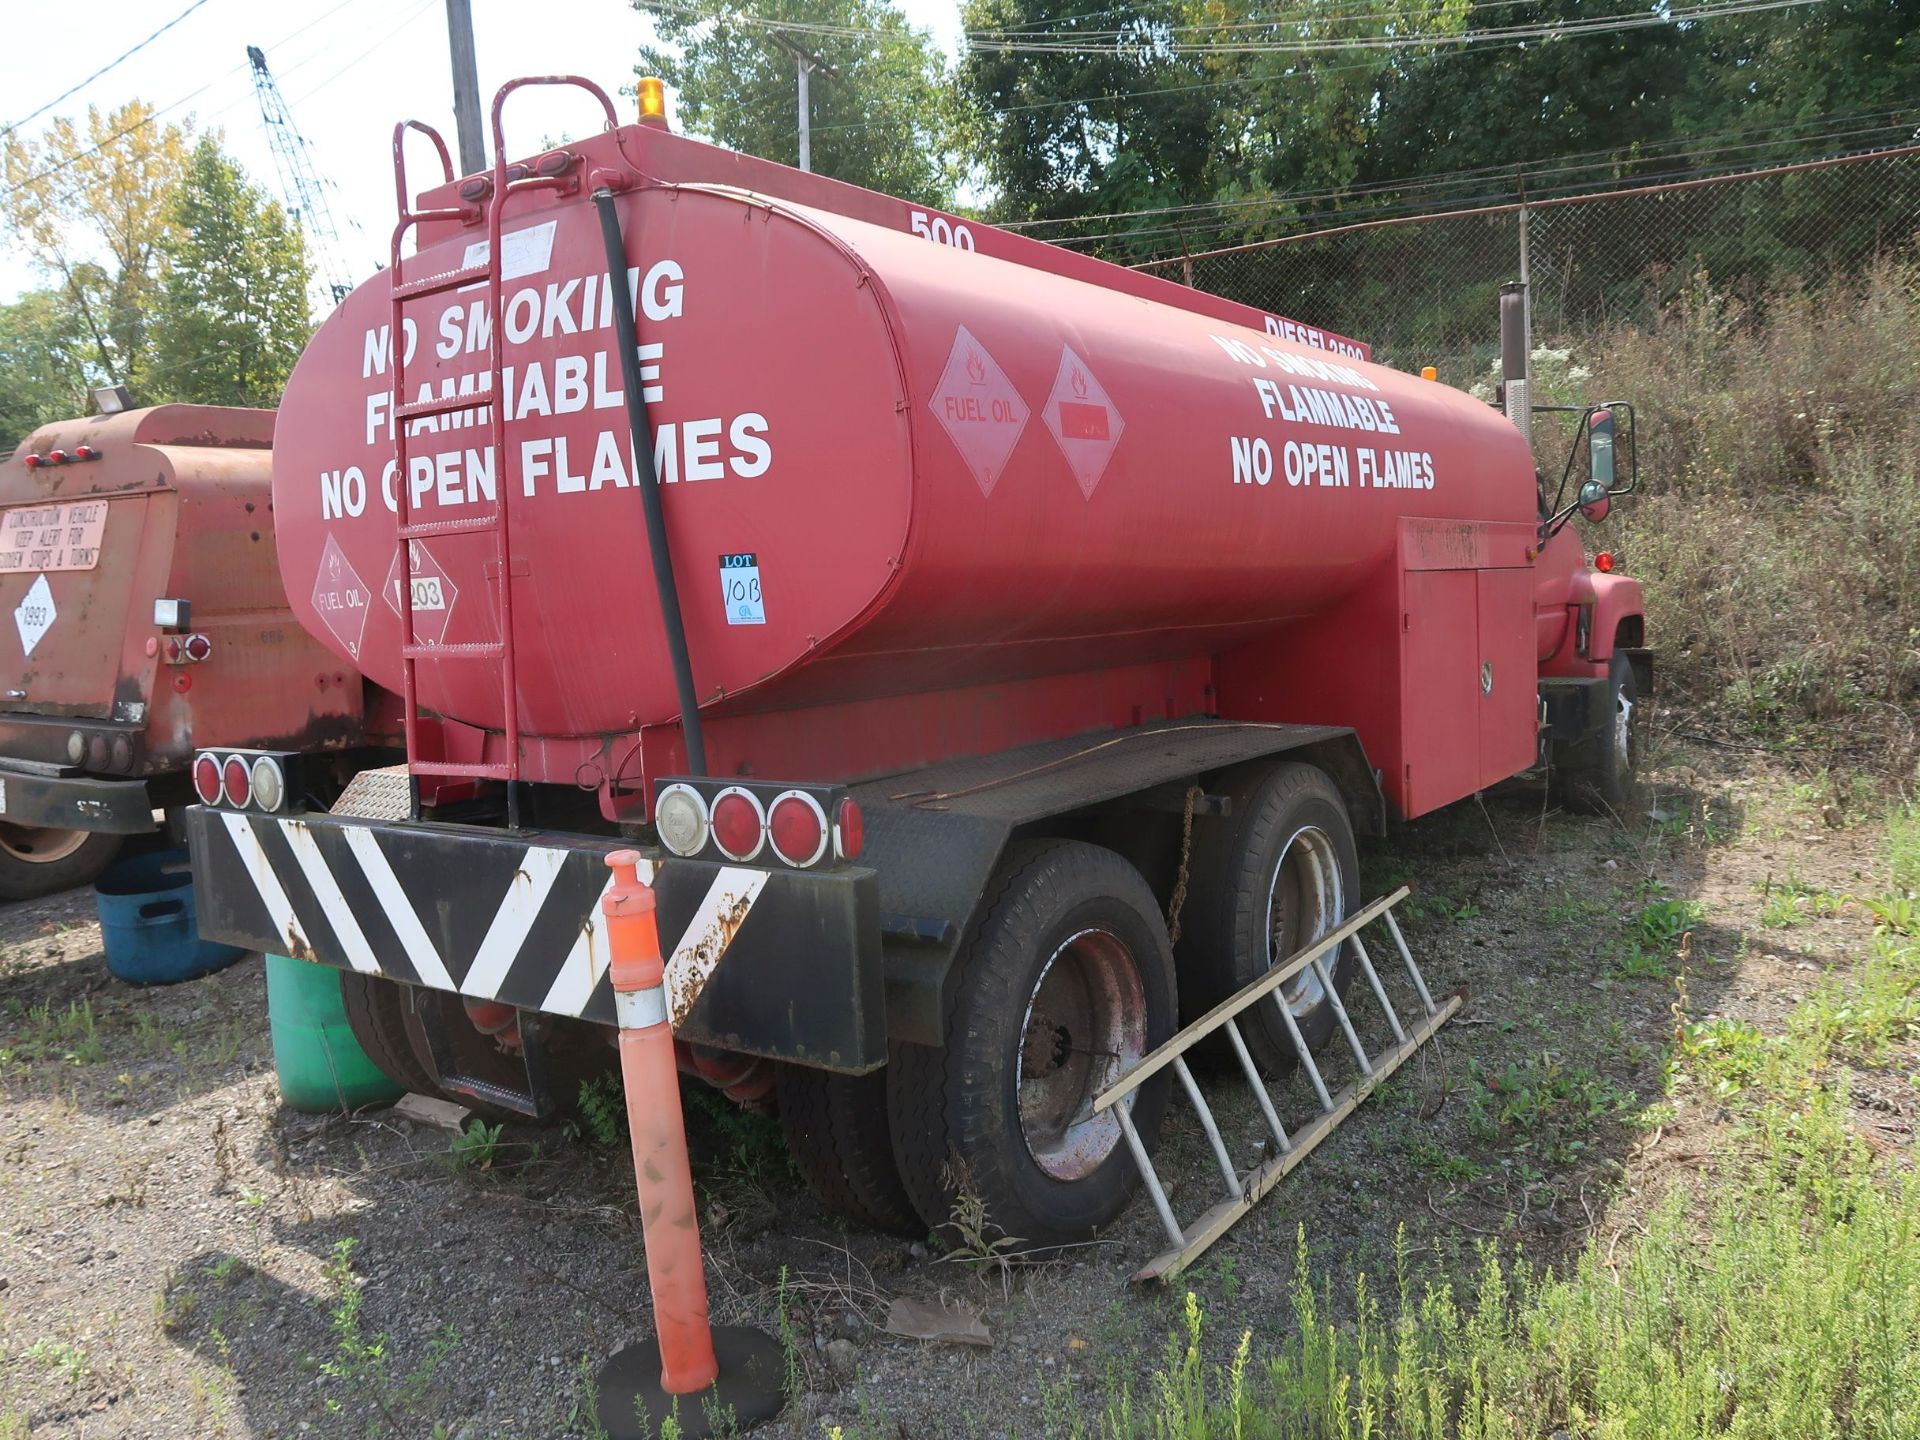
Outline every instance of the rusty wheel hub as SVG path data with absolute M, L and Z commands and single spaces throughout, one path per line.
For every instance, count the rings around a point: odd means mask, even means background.
M 1122 1138 L 1114 1113 L 1091 1114 L 1091 1104 L 1100 1091 L 1146 1053 L 1146 1009 L 1144 989 L 1132 955 L 1120 938 L 1105 930 L 1088 929 L 1065 940 L 1044 965 L 1027 1005 L 1018 1057 L 1017 1089 L 1021 1130 L 1030 1154 L 1045 1174 L 1063 1181 L 1082 1179 L 1100 1167 Z
M 1268 900 L 1269 966 L 1289 958 L 1317 938 L 1336 928 L 1344 917 L 1344 883 L 1336 849 L 1327 833 L 1314 825 L 1297 830 L 1281 849 Z M 1327 991 L 1311 965 L 1280 987 L 1286 1004 L 1296 1017 L 1302 1017 L 1324 1001 Z
M 33 827 L 0 823 L 0 850 L 12 859 L 31 864 L 50 864 L 66 858 L 80 849 L 91 835 L 88 831 Z

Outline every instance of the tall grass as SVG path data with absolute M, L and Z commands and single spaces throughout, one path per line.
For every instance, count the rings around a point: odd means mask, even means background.
M 1888 262 L 1817 292 L 1788 292 L 1755 306 L 1706 289 L 1690 289 L 1648 329 L 1625 329 L 1570 342 L 1574 362 L 1592 372 L 1578 384 L 1579 397 L 1631 399 L 1639 409 L 1643 494 L 1621 504 L 1594 537 L 1647 582 L 1650 638 L 1658 650 L 1662 685 L 1681 703 L 1777 743 L 1873 764 L 1906 779 L 1917 756 L 1913 711 L 1920 698 L 1920 303 L 1920 271 Z
M 1048 1433 L 1087 1439 L 1542 1440 L 1668 1440 L 1744 1436 L 1759 1440 L 1888 1440 L 1920 1432 L 1920 1176 L 1882 1161 L 1852 1127 L 1847 1067 L 1886 1064 L 1920 1026 L 1920 943 L 1889 934 L 1847 980 L 1822 984 L 1775 1035 L 1728 1021 L 1691 1022 L 1683 988 L 1669 1081 L 1735 1105 L 1745 1154 L 1699 1187 L 1677 1183 L 1635 1239 L 1596 1239 L 1563 1274 L 1541 1272 L 1489 1245 L 1465 1285 L 1402 1246 L 1384 1298 L 1365 1275 L 1336 1288 L 1309 1275 L 1304 1230 L 1292 1296 L 1297 1325 L 1260 1347 L 1245 1332 L 1230 1364 L 1210 1367 L 1201 1359 L 1205 1318 L 1192 1294 L 1163 1366 L 1145 1388 L 1121 1386 L 1091 1415 L 1056 1396 Z M 1920 821 L 1890 831 L 1888 850 L 1896 884 Z

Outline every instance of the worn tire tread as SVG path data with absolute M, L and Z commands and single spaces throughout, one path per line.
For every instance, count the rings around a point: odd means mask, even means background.
M 342 970 L 339 974 L 343 1006 L 351 1033 L 377 1069 L 410 1091 L 436 1097 L 441 1092 L 417 1058 L 400 1011 L 399 982 Z
M 779 1108 L 790 1155 L 814 1194 L 831 1210 L 861 1224 L 896 1233 L 917 1234 L 925 1230 L 902 1180 L 895 1160 L 887 1106 L 888 1077 L 885 1069 L 861 1076 L 847 1076 L 796 1065 L 781 1065 L 777 1072 Z

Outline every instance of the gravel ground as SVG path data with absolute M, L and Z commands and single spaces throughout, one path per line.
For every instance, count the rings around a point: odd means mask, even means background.
M 1863 953 L 1867 928 L 1854 906 L 1826 916 L 1816 894 L 1870 891 L 1881 827 L 1848 815 L 1846 801 L 1738 752 L 1704 748 L 1667 755 L 1650 814 L 1628 825 L 1549 811 L 1524 783 L 1410 826 L 1366 854 L 1368 893 L 1417 880 L 1409 931 L 1434 990 L 1468 989 L 1460 1017 L 1177 1285 L 1130 1287 L 1126 1277 L 1160 1247 L 1151 1207 L 1139 1202 L 1101 1242 L 1047 1265 L 1005 1267 L 839 1226 L 803 1194 L 778 1151 L 777 1128 L 702 1102 L 691 1106 L 715 1319 L 786 1330 L 802 1395 L 765 1435 L 1034 1436 L 1154 1369 L 1191 1288 L 1224 1355 L 1246 1328 L 1262 1350 L 1285 1343 L 1300 1232 L 1315 1275 L 1391 1274 L 1396 1235 L 1444 1269 L 1495 1235 L 1549 1262 L 1597 1236 L 1610 1244 L 1670 1185 L 1696 1182 L 1725 1140 L 1723 1117 L 1662 1102 L 1659 1067 L 1676 997 L 1666 958 L 1683 946 L 1690 1011 L 1770 1022 L 1826 969 Z M 445 1133 L 372 1111 L 348 1118 L 299 1116 L 278 1103 L 258 958 L 189 985 L 135 991 L 107 976 L 87 894 L 0 909 L 0 1437 L 441 1436 L 478 1440 L 588 1436 L 587 1378 L 603 1356 L 650 1329 L 638 1223 L 623 1151 L 562 1130 L 508 1127 L 488 1168 L 457 1164 Z M 975 1310 L 992 1334 L 987 1348 L 918 1344 L 882 1334 L 887 1305 L 905 1295 Z M 1177 1208 L 1194 1214 L 1217 1183 L 1200 1129 L 1177 1101 L 1162 1146 Z M 1892 1083 L 1857 1096 L 1883 1134 L 1910 1144 L 1913 1089 Z M 1208 1085 L 1231 1142 L 1255 1135 L 1259 1116 L 1222 1072 Z M 1667 902 L 1690 933 L 1632 951 L 1646 907 Z M 1302 1091 L 1290 1090 L 1283 1111 L 1303 1120 Z M 1780 909 L 1784 884 L 1808 897 Z

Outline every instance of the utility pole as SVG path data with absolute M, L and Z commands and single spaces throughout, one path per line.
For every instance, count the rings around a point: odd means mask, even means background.
M 468 176 L 486 170 L 486 152 L 482 128 L 470 0 L 446 0 L 456 122 L 461 173 Z
M 799 170 L 811 172 L 810 141 L 810 109 L 809 86 L 810 63 L 804 58 L 797 58 L 798 154 Z
M 810 119 L 810 72 L 817 68 L 830 75 L 838 76 L 839 71 L 815 54 L 791 42 L 777 31 L 770 31 L 769 38 L 795 58 L 797 77 L 798 139 L 798 169 L 811 172 Z

